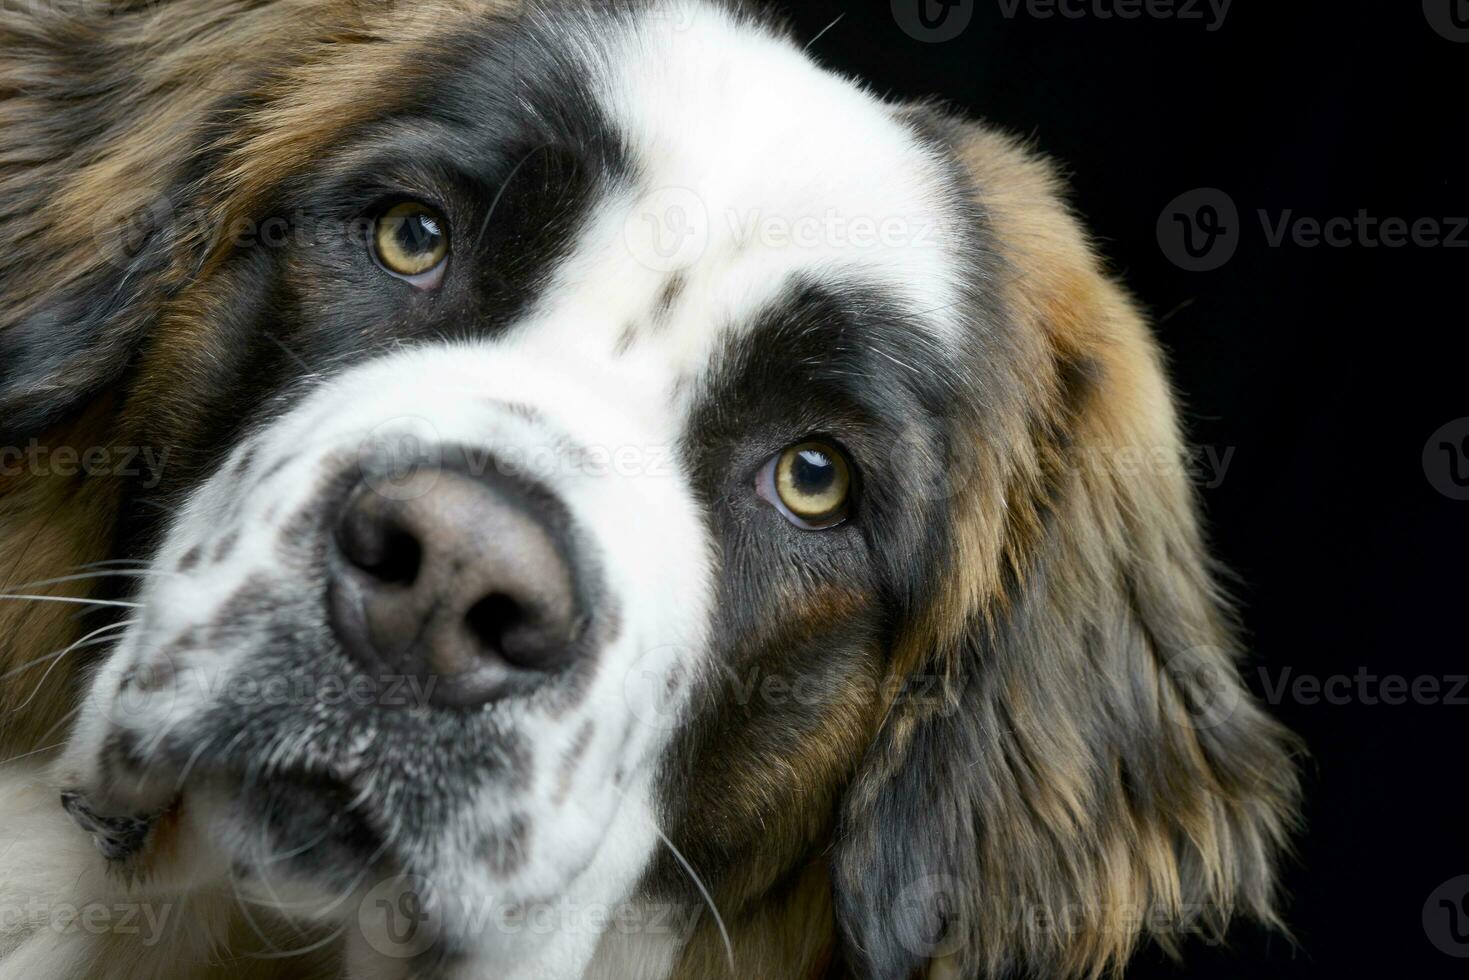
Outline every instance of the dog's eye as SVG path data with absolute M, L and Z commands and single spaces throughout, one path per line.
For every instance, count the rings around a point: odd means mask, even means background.
M 379 216 L 373 229 L 373 247 L 377 260 L 388 272 L 424 287 L 435 285 L 439 271 L 448 254 L 447 224 L 439 213 L 427 205 L 413 200 L 393 205 Z
M 762 467 L 757 482 L 757 493 L 773 505 L 795 526 L 809 530 L 827 529 L 846 519 L 852 482 L 850 469 L 842 451 L 828 443 L 814 440 L 792 445 L 775 456 Z

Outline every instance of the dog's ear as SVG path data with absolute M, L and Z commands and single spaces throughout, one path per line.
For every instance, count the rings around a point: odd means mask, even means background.
M 123 371 L 151 316 L 157 312 L 169 272 L 182 276 L 175 248 L 183 226 L 176 187 L 182 165 L 198 138 L 205 109 L 219 94 L 198 80 L 213 77 L 182 54 L 200 27 L 198 11 L 171 10 L 165 18 L 144 10 L 7 5 L 0 13 L 0 240 L 0 296 L 0 435 L 6 445 L 35 434 L 78 412 Z
M 838 916 L 848 966 L 863 980 L 909 980 L 914 977 L 1092 977 L 1124 962 L 1141 937 L 1150 937 L 1172 952 L 1190 930 L 1221 931 L 1235 912 L 1275 924 L 1275 870 L 1296 810 L 1295 740 L 1257 706 L 1240 681 L 1230 620 L 1206 557 L 1161 359 L 1137 311 L 1100 269 L 1049 168 L 1009 140 L 977 127 L 952 125 L 944 138 L 969 173 L 981 235 L 1003 266 L 992 284 L 1017 357 L 1011 418 L 996 418 L 994 393 L 956 424 L 969 433 L 949 463 L 961 477 L 950 501 L 955 539 L 943 578 L 949 585 L 893 669 L 940 678 L 943 696 L 896 699 L 844 801 L 832 868 Z

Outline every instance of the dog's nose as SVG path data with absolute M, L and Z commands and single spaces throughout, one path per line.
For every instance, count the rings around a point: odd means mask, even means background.
M 574 658 L 580 625 L 585 619 L 562 533 L 555 525 L 556 508 L 535 493 L 504 480 L 476 477 L 449 470 L 424 469 L 392 484 L 390 495 L 364 481 L 348 497 L 335 531 L 330 593 L 333 625 L 345 650 L 373 673 L 428 677 L 423 689 L 434 703 L 470 707 L 529 687 Z

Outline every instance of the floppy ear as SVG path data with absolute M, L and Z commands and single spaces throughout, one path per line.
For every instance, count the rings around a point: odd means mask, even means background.
M 45 583 L 110 554 L 120 480 L 87 474 L 79 461 L 117 439 L 118 399 L 108 397 L 180 271 L 179 227 L 169 190 L 198 132 L 206 105 L 219 97 L 197 81 L 216 77 L 179 51 L 200 29 L 200 12 L 177 3 L 161 16 L 152 4 L 131 12 L 102 5 L 0 4 L 0 242 L 0 477 L 0 591 L 76 596 L 88 594 L 95 582 Z M 49 664 L 54 670 L 29 670 L 43 654 L 64 648 L 84 630 L 70 602 L 0 602 L 0 743 L 6 756 L 22 754 L 52 740 L 70 705 L 68 679 L 85 655 L 75 654 Z M 68 452 L 74 465 L 49 464 Z
M 896 700 L 844 801 L 832 874 L 848 966 L 863 980 L 1029 976 L 1092 977 L 1123 963 L 1144 935 L 1174 952 L 1187 930 L 1221 931 L 1237 911 L 1274 924 L 1274 869 L 1296 810 L 1295 739 L 1260 710 L 1240 682 L 1230 621 L 1205 554 L 1160 356 L 1134 306 L 1100 270 L 1049 169 L 1007 139 L 966 124 L 952 138 L 971 179 L 980 230 L 1005 265 L 994 288 L 1017 356 L 1015 418 L 995 418 L 993 406 L 966 413 L 969 438 L 950 468 L 973 475 L 953 491 L 954 541 L 944 579 L 950 583 L 901 670 L 942 677 L 945 698 Z
M 6 244 L 0 256 L 0 439 L 10 446 L 72 416 L 123 372 L 135 347 L 168 292 L 190 274 L 177 246 L 185 226 L 176 189 L 201 135 L 209 107 L 221 98 L 231 71 L 244 71 L 226 57 L 236 42 L 216 23 L 232 15 L 227 5 L 174 2 L 161 12 L 154 3 L 134 10 L 104 6 L 4 5 L 0 10 L 0 232 Z

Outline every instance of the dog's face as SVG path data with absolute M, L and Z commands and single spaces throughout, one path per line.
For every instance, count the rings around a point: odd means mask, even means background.
M 226 873 L 258 899 L 353 923 L 350 957 L 365 971 L 393 961 L 499 976 L 715 975 L 730 944 L 750 975 L 802 977 L 837 960 L 861 976 L 901 978 L 940 960 L 965 975 L 1027 963 L 1081 971 L 1125 955 L 1153 909 L 1171 922 L 1224 920 L 1234 906 L 1269 916 L 1272 857 L 1293 790 L 1280 735 L 1240 694 L 1180 472 L 1167 391 L 1137 316 L 1092 262 L 1043 169 L 1005 141 L 925 107 L 894 106 L 815 66 L 795 44 L 757 21 L 711 6 L 597 6 L 520 13 L 477 4 L 421 7 L 408 19 L 352 9 L 326 33 L 299 11 L 240 16 L 280 46 L 278 66 L 221 71 L 228 87 L 171 120 L 141 248 L 103 260 L 21 310 L 0 340 L 31 366 L 0 377 L 16 429 L 55 423 L 106 384 L 118 433 L 170 452 L 158 486 L 117 488 L 115 556 L 146 558 L 115 646 L 91 677 L 62 768 L 72 809 L 114 860 L 180 881 Z M 630 901 L 700 909 L 705 887 L 722 916 L 664 931 L 507 928 L 527 907 L 612 908 Z M 390 919 L 407 891 L 433 923 L 432 941 L 403 944 Z M 47 346 L 38 326 L 68 315 L 80 342 Z M 1140 471 L 1114 465 L 1122 450 L 1142 453 Z

